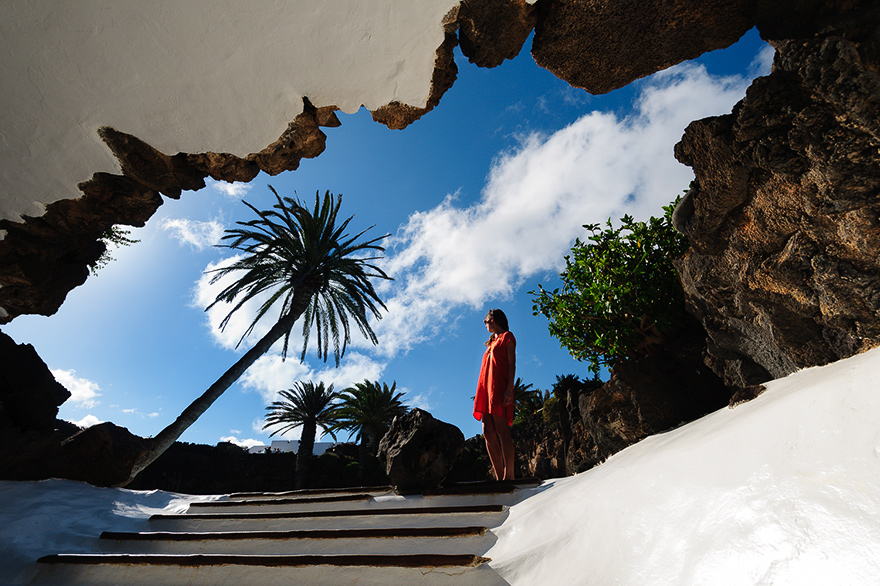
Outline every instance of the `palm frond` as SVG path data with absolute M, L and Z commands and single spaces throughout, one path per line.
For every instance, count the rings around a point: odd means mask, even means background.
M 238 341 L 239 346 L 273 308 L 278 308 L 282 317 L 292 315 L 302 320 L 303 347 L 300 359 L 305 359 L 312 332 L 316 335 L 317 355 L 324 360 L 332 353 L 337 364 L 351 341 L 351 321 L 363 335 L 374 344 L 378 342 L 370 324 L 371 318 L 381 319 L 381 310 L 387 309 L 375 290 L 372 279 L 391 279 L 374 261 L 381 259 L 385 249 L 380 244 L 387 234 L 363 241 L 368 228 L 351 237 L 346 234 L 352 216 L 338 223 L 341 195 L 333 196 L 328 190 L 322 198 L 316 191 L 313 207 L 309 208 L 297 199 L 282 197 L 270 186 L 277 202 L 268 210 L 260 210 L 245 201 L 258 218 L 239 222 L 223 236 L 220 246 L 238 251 L 243 255 L 228 265 L 212 270 L 211 284 L 229 275 L 238 277 L 219 293 L 208 309 L 219 303 L 229 303 L 233 306 L 221 322 L 221 329 L 225 329 L 236 312 L 253 300 L 268 295 L 257 307 L 254 317 Z M 287 356 L 290 332 L 284 334 L 282 355 Z
M 323 382 L 315 383 L 311 381 L 303 382 L 298 380 L 293 388 L 280 391 L 281 399 L 274 401 L 266 408 L 269 413 L 266 417 L 263 429 L 275 428 L 270 435 L 282 434 L 310 423 L 320 428 L 336 440 L 335 434 L 337 422 L 334 401 L 340 398 L 340 393 L 335 392 L 332 384 L 326 387 Z

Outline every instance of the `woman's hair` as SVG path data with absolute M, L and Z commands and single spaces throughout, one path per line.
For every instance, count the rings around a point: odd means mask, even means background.
M 501 309 L 490 309 L 487 314 L 486 318 L 491 318 L 493 322 L 501 328 L 504 332 L 509 331 L 509 326 L 507 317 Z M 493 333 L 485 344 L 486 346 L 490 346 L 498 334 Z

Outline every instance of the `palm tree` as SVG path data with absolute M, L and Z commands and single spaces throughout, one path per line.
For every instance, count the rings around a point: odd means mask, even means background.
M 359 443 L 361 455 L 361 471 L 363 472 L 368 455 L 375 456 L 378 451 L 379 442 L 389 428 L 395 416 L 406 414 L 409 408 L 401 402 L 402 392 L 396 392 L 396 380 L 390 387 L 386 384 L 366 380 L 346 389 L 341 394 L 341 400 L 335 414 L 338 421 L 334 429 L 335 431 L 344 430 L 357 433 L 356 439 Z
M 337 421 L 334 415 L 335 410 L 332 402 L 339 397 L 339 393 L 334 392 L 332 384 L 325 388 L 323 381 L 315 384 L 314 382 L 295 382 L 294 388 L 280 391 L 282 400 L 274 401 L 266 408 L 270 412 L 262 429 L 278 426 L 269 436 L 273 436 L 302 426 L 301 437 L 297 453 L 295 475 L 295 489 L 305 488 L 312 459 L 317 428 L 319 427 L 327 434 L 336 439 L 333 428 Z
M 515 411 L 514 424 L 521 423 L 530 420 L 542 409 L 544 401 L 540 390 L 532 390 L 533 383 L 525 384 L 521 377 L 517 377 L 514 384 L 514 397 Z
M 282 198 L 269 186 L 277 201 L 271 210 L 261 211 L 244 202 L 259 218 L 237 223 L 239 227 L 227 231 L 220 246 L 240 251 L 244 255 L 229 265 L 215 270 L 212 283 L 229 274 L 243 273 L 235 282 L 223 289 L 209 308 L 220 302 L 235 303 L 221 324 L 224 329 L 233 314 L 247 302 L 263 294 L 268 294 L 239 343 L 247 336 L 272 307 L 280 306 L 280 316 L 267 333 L 198 398 L 186 408 L 176 420 L 148 442 L 147 448 L 134 463 L 129 481 L 165 451 L 227 389 L 261 356 L 283 337 L 282 357 L 286 357 L 290 333 L 298 319 L 303 318 L 303 346 L 300 360 L 304 359 L 312 329 L 316 332 L 318 356 L 326 361 L 331 339 L 337 367 L 350 339 L 350 320 L 356 324 L 363 335 L 375 344 L 377 339 L 368 322 L 369 315 L 380 318 L 379 307 L 385 309 L 371 282 L 372 278 L 390 279 L 385 272 L 372 263 L 382 257 L 374 255 L 385 250 L 378 243 L 388 235 L 361 241 L 367 229 L 350 238 L 345 232 L 352 217 L 337 225 L 341 196 L 334 197 L 328 190 L 321 199 L 316 192 L 313 210 L 289 197 Z

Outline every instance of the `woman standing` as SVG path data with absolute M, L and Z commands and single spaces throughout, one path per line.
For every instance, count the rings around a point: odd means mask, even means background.
M 514 480 L 514 447 L 509 428 L 513 421 L 514 413 L 515 352 L 516 342 L 514 335 L 510 332 L 505 314 L 499 309 L 491 309 L 483 321 L 490 334 L 483 357 L 474 406 L 474 417 L 483 422 L 483 434 L 496 479 L 501 480 Z

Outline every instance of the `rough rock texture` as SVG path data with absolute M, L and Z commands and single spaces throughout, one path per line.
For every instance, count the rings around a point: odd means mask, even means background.
M 543 478 L 576 474 L 597 465 L 610 456 L 650 435 L 676 427 L 729 404 L 731 392 L 703 362 L 705 333 L 695 319 L 684 322 L 677 335 L 670 337 L 662 348 L 655 348 L 653 353 L 617 364 L 609 381 L 605 383 L 597 380 L 580 381 L 572 377 L 560 377 L 554 387 L 555 405 L 545 415 L 543 422 L 530 421 L 515 424 L 512 431 L 516 446 L 518 466 L 524 474 Z
M 579 447 L 583 458 L 581 466 L 599 463 L 611 455 L 648 436 L 696 419 L 706 413 L 726 405 L 730 396 L 717 377 L 700 365 L 686 362 L 672 363 L 665 357 L 648 356 L 617 366 L 609 381 L 591 393 L 580 395 L 578 408 L 584 432 L 584 443 Z
M 511 433 L 515 447 L 515 476 L 520 477 L 532 477 L 544 479 L 562 477 L 566 475 L 565 462 L 566 445 L 558 425 L 552 426 L 542 426 L 531 423 L 514 425 L 511 429 Z
M 689 194 L 690 206 L 678 221 L 693 245 L 678 266 L 692 313 L 701 319 L 711 339 L 707 362 L 731 387 L 744 387 L 786 375 L 800 368 L 823 364 L 861 352 L 880 343 L 880 147 L 879 7 L 855 11 L 848 19 L 810 39 L 774 42 L 777 52 L 772 75 L 756 80 L 732 114 L 691 123 L 675 151 L 678 160 L 694 168 L 696 180 Z
M 535 5 L 527 3 L 523 0 L 463 0 L 458 13 L 459 33 L 459 41 L 462 53 L 470 62 L 483 67 L 494 67 L 499 65 L 506 59 L 512 59 L 517 56 L 535 25 L 537 14 Z
M 601 94 L 624 86 L 632 81 L 686 60 L 694 58 L 707 51 L 726 47 L 737 41 L 754 24 L 751 15 L 753 0 L 556 0 L 541 3 L 531 52 L 538 64 L 574 86 L 595 94 Z
M 99 239 L 114 225 L 143 226 L 163 202 L 160 194 L 177 199 L 183 190 L 204 188 L 204 177 L 231 182 L 252 180 L 261 170 L 271 175 L 297 168 L 301 158 L 314 158 L 323 151 L 326 137 L 319 127 L 339 126 L 334 107 L 316 108 L 304 99 L 304 108 L 280 139 L 262 151 L 242 159 L 232 155 L 214 153 L 165 155 L 139 139 L 113 128 L 103 127 L 98 133 L 119 161 L 123 175 L 96 173 L 91 180 L 79 184 L 82 197 L 58 201 L 49 205 L 45 214 L 37 218 L 27 217 L 22 223 L 0 220 L 0 229 L 8 232 L 0 243 L 0 323 L 7 323 L 20 314 L 52 315 L 57 311 L 69 291 L 85 282 L 90 268 L 106 249 Z
M 396 491 L 401 494 L 412 494 L 439 487 L 450 471 L 464 445 L 464 437 L 461 431 L 455 426 L 436 419 L 429 413 L 420 409 L 414 409 L 402 416 L 395 417 L 389 430 L 379 443 L 379 459 L 384 462 L 386 472 Z
M 584 425 L 580 409 L 581 398 L 587 398 L 594 392 L 602 387 L 602 383 L 598 381 L 586 381 L 585 384 L 563 390 L 558 398 L 561 439 L 563 444 L 564 462 L 563 469 L 566 475 L 574 474 L 585 471 L 597 463 L 597 450 L 595 441 Z

